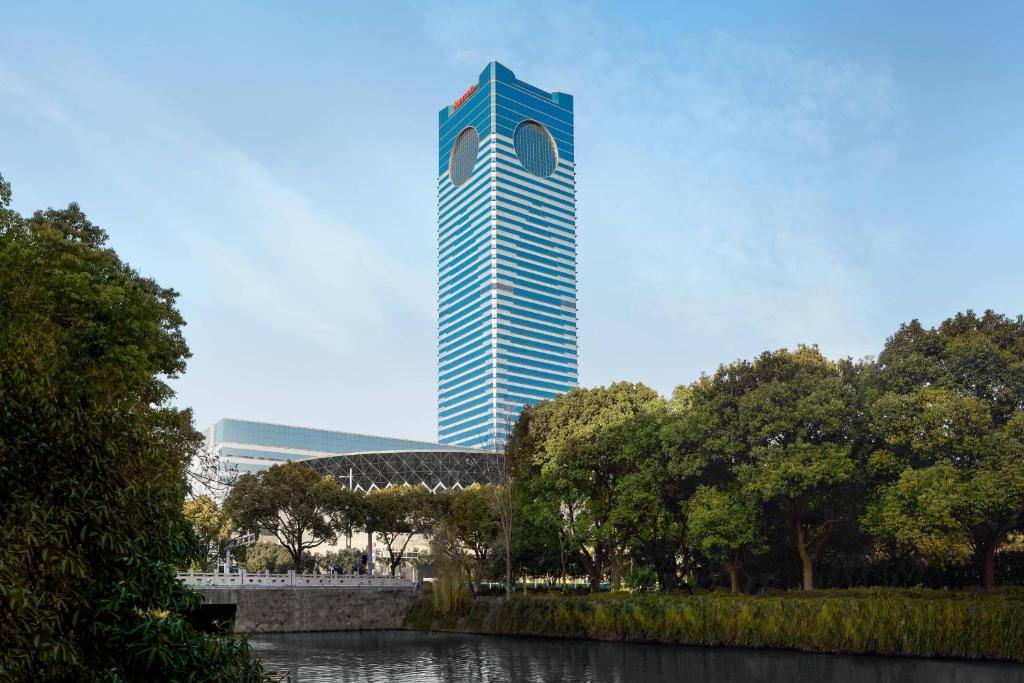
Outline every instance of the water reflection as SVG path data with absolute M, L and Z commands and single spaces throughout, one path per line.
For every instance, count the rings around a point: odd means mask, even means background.
M 295 683 L 327 681 L 396 682 L 547 681 L 629 683 L 634 681 L 703 683 L 750 682 L 760 683 L 821 682 L 846 683 L 1024 683 L 1024 666 L 1011 664 L 940 661 L 899 658 L 814 655 L 789 652 L 536 639 L 391 631 L 387 632 L 329 633 L 257 635 L 250 639 L 269 670 L 289 670 Z

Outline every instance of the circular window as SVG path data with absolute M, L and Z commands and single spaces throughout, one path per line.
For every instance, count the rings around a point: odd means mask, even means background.
M 479 136 L 474 127 L 467 127 L 460 132 L 456 138 L 452 148 L 449 164 L 449 175 L 452 183 L 457 187 L 466 183 L 472 174 L 476 164 L 479 146 Z
M 519 124 L 514 133 L 514 146 L 518 157 L 524 168 L 530 173 L 536 176 L 543 177 L 550 176 L 555 170 L 557 163 L 557 148 L 554 140 L 546 128 L 536 121 L 528 120 Z

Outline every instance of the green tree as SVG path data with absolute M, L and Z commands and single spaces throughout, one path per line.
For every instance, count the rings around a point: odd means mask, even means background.
M 216 566 L 216 560 L 224 551 L 224 547 L 231 534 L 231 521 L 226 514 L 209 495 L 201 495 L 186 500 L 183 506 L 183 514 L 190 524 L 198 539 L 203 552 L 202 561 L 203 569 L 208 570 Z
M 172 407 L 173 393 L 165 380 L 182 374 L 189 354 L 182 333 L 184 322 L 175 306 L 176 292 L 138 274 L 106 245 L 107 233 L 89 221 L 77 205 L 42 211 L 25 220 L 9 208 L 9 184 L 0 180 L 0 510 L 0 644 L 0 679 L 14 680 L 182 680 L 199 671 L 209 678 L 244 679 L 260 675 L 246 644 L 194 631 L 181 616 L 199 600 L 175 578 L 175 567 L 198 557 L 199 546 L 182 511 L 187 489 L 185 470 L 203 437 L 194 429 L 190 411 Z
M 329 551 L 322 554 L 314 555 L 316 564 L 323 570 L 328 570 L 335 566 L 344 574 L 349 574 L 355 572 L 356 562 L 356 551 L 351 548 L 340 548 L 335 551 Z
M 396 575 L 406 549 L 413 536 L 430 532 L 435 523 L 437 515 L 436 504 L 430 492 L 425 487 L 404 485 L 373 490 L 365 496 L 364 501 L 367 518 L 372 520 L 372 532 L 385 544 L 389 557 L 389 568 L 391 575 Z
M 260 541 L 244 548 L 239 554 L 245 556 L 239 563 L 249 572 L 259 572 L 282 573 L 293 567 L 293 560 L 291 555 L 280 543 Z
M 12 191 L 11 184 L 0 175 L 0 211 L 12 221 L 19 218 L 15 212 L 9 208 L 12 198 Z
M 722 490 L 702 485 L 688 502 L 687 535 L 690 542 L 707 558 L 722 565 L 729 575 L 731 592 L 739 593 L 739 572 L 744 552 L 762 552 L 764 548 L 758 517 L 757 502 L 738 490 Z
M 609 518 L 615 547 L 624 549 L 632 563 L 650 567 L 656 577 L 659 588 L 664 592 L 671 590 L 678 584 L 678 560 L 684 539 L 684 519 L 682 502 L 692 491 L 691 481 L 680 476 L 673 464 L 673 450 L 666 445 L 666 433 L 677 418 L 677 403 L 658 399 L 646 405 L 634 415 L 609 429 L 607 442 L 615 457 L 617 473 Z
M 257 473 L 248 473 L 239 477 L 225 500 L 224 509 L 239 530 L 257 532 L 264 531 L 274 536 L 291 556 L 293 568 L 297 571 L 302 571 L 302 556 L 305 551 L 336 540 L 338 527 L 337 514 L 342 505 L 342 490 L 333 477 L 320 475 L 310 467 L 294 462 L 288 462 Z
M 878 498 L 863 520 L 866 529 L 911 547 L 938 564 L 964 561 L 967 547 L 980 566 L 982 587 L 994 588 L 997 552 L 1024 523 L 1024 317 L 1010 318 L 987 311 L 981 317 L 970 311 L 954 316 L 932 329 L 925 329 L 917 320 L 902 326 L 888 341 L 879 357 L 875 383 L 878 396 L 871 408 L 878 446 L 869 462 L 872 472 L 882 481 Z
M 456 612 L 470 600 L 472 596 L 470 585 L 473 573 L 469 559 L 465 554 L 462 543 L 453 531 L 449 519 L 445 518 L 439 521 L 431 539 L 430 550 L 435 572 L 435 580 L 432 587 L 432 599 L 434 608 L 438 613 L 446 615 Z
M 515 428 L 510 420 L 506 420 L 505 438 L 498 455 L 498 478 L 493 489 L 491 504 L 499 526 L 499 545 L 504 561 L 504 581 L 505 599 L 510 600 L 512 596 L 514 558 L 517 548 L 522 543 L 516 536 L 517 527 L 521 527 L 520 508 L 518 504 L 523 492 L 522 481 L 524 452 L 522 446 L 523 436 L 528 430 Z M 529 418 L 529 410 L 522 410 L 518 422 L 524 425 Z
M 344 533 L 350 537 L 356 529 L 364 529 L 367 513 L 365 500 L 366 495 L 363 491 L 350 489 L 343 486 L 337 494 L 333 517 L 338 531 Z
M 859 394 L 856 389 L 857 366 L 845 361 L 838 363 L 826 359 L 815 347 L 800 346 L 795 352 L 784 350 L 763 353 L 752 362 L 740 361 L 720 368 L 713 377 L 706 377 L 691 387 L 691 399 L 704 436 L 691 459 L 691 468 L 704 468 L 714 475 L 709 483 L 728 482 L 734 475 L 748 493 L 763 501 L 773 516 L 784 521 L 801 564 L 803 589 L 810 590 L 814 588 L 814 566 L 837 525 L 857 517 L 859 503 L 858 476 L 859 440 L 861 430 Z
M 557 503 L 562 519 L 562 531 L 569 551 L 582 563 L 590 577 L 591 589 L 596 591 L 617 550 L 615 528 L 610 522 L 615 505 L 616 485 L 621 463 L 618 427 L 660 397 L 645 385 L 621 382 L 605 387 L 574 390 L 529 409 L 528 419 L 520 421 L 513 436 L 528 455 L 529 463 L 522 475 L 534 480 L 530 486 L 537 496 Z
M 446 523 L 446 532 L 472 553 L 475 563 L 473 570 L 474 582 L 479 586 L 490 554 L 499 540 L 500 522 L 495 510 L 494 501 L 496 495 L 495 486 L 474 484 L 466 489 L 451 491 L 445 495 L 446 503 L 443 516 Z
M 553 574 L 564 580 L 577 565 L 575 553 L 570 552 L 568 534 L 560 498 L 549 482 L 530 472 L 530 466 L 516 467 L 519 473 L 513 478 L 514 486 L 510 489 L 505 486 L 498 487 L 503 496 L 501 509 L 505 511 L 500 542 L 505 567 L 506 599 L 510 599 L 514 575 L 518 573 L 535 575 Z M 526 462 L 533 456 L 525 446 L 524 435 L 529 432 L 524 423 L 530 419 L 532 409 L 527 408 L 522 413 L 515 434 L 517 439 L 507 445 L 505 451 L 506 463 L 511 457 Z

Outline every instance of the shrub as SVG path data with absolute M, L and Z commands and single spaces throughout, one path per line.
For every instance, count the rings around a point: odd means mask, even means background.
M 5 207 L 10 196 L 0 177 L 0 309 L 0 581 L 0 680 L 180 680 L 201 675 L 208 680 L 256 680 L 261 674 L 246 643 L 195 631 L 183 617 L 200 599 L 176 579 L 174 570 L 206 555 L 183 513 L 189 460 L 203 441 L 194 427 L 191 412 L 174 407 L 172 390 L 165 380 L 183 373 L 188 353 L 174 291 L 138 274 L 106 245 L 107 233 L 87 220 L 77 205 L 41 212 L 26 220 Z
M 991 594 L 953 593 L 934 590 L 863 589 L 792 593 L 759 597 L 727 594 L 671 595 L 617 593 L 580 597 L 517 597 L 507 602 L 495 602 L 489 618 L 481 621 L 480 632 L 536 636 L 660 642 L 693 645 L 718 645 L 791 648 L 805 651 L 1024 660 L 1024 590 L 1007 590 Z M 421 628 L 430 623 L 429 605 L 421 604 L 413 609 L 410 626 Z
M 646 593 L 653 592 L 657 586 L 657 576 L 653 569 L 646 567 L 642 567 L 632 572 L 626 579 L 625 583 L 631 592 L 636 593 Z
M 431 541 L 431 550 L 436 578 L 432 592 L 434 609 L 442 616 L 454 615 L 469 602 L 472 596 L 470 587 L 472 579 L 472 568 L 449 524 L 440 524 Z
M 268 571 L 272 573 L 283 573 L 292 568 L 293 564 L 291 556 L 285 548 L 278 543 L 261 541 L 245 548 L 245 559 L 239 563 L 247 570 L 254 573 Z

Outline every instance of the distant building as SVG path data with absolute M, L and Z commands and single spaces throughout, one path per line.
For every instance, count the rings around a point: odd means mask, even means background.
M 495 483 L 499 475 L 498 454 L 477 449 L 402 439 L 229 419 L 223 419 L 206 429 L 207 445 L 219 457 L 221 469 L 228 473 L 242 473 L 259 471 L 287 461 L 305 461 L 323 474 L 332 474 L 343 485 L 362 490 L 405 484 L 423 485 L 432 490 L 466 487 L 474 483 Z
M 439 113 L 439 405 L 439 442 L 446 444 L 497 449 L 524 406 L 548 399 L 577 386 L 576 250 L 573 96 L 545 91 L 517 79 L 511 70 L 494 61 L 481 74 L 477 83 Z

